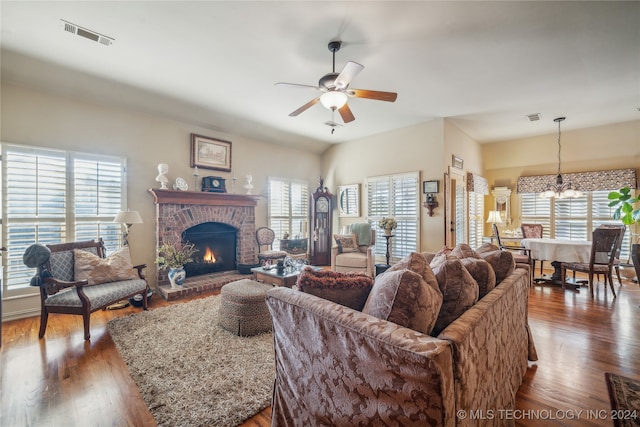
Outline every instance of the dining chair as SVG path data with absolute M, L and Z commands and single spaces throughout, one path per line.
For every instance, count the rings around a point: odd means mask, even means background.
M 615 257 L 613 264 L 619 284 L 621 285 L 623 284 L 621 279 L 620 272 L 620 255 L 623 241 L 626 230 L 626 226 L 622 224 L 603 224 L 598 227 L 601 228 L 611 228 L 618 229 L 620 233 L 617 244 Z
M 278 250 L 273 250 L 272 246 L 275 239 L 275 233 L 270 227 L 259 227 L 256 231 L 256 238 L 258 245 L 258 259 L 260 264 L 262 265 L 267 262 L 282 260 L 288 256 L 287 252 Z M 262 250 L 263 246 L 267 248 L 266 250 Z
M 587 273 L 590 292 L 591 296 L 594 297 L 593 284 L 594 275 L 604 275 L 605 292 L 606 291 L 607 279 L 614 297 L 616 296 L 612 281 L 612 277 L 613 263 L 615 258 L 617 245 L 618 240 L 621 234 L 618 228 L 607 228 L 601 227 L 595 229 L 592 234 L 592 242 L 590 259 L 588 263 L 562 263 L 561 270 L 562 283 L 563 287 L 566 285 L 566 270 L 572 270 L 575 277 L 575 272 L 580 272 Z
M 534 282 L 534 270 L 531 255 L 531 251 L 523 246 L 519 246 L 503 245 L 499 233 L 498 228 L 496 224 L 492 224 L 492 228 L 497 242 L 500 249 L 510 251 L 513 255 L 514 260 L 516 264 L 525 264 L 529 265 L 530 274 L 531 278 L 530 283 L 533 284 Z
M 527 224 L 523 223 L 521 226 L 522 238 L 543 238 L 543 224 Z M 540 260 L 540 274 L 543 275 L 543 268 L 544 260 Z M 532 264 L 534 271 L 537 259 L 532 258 Z

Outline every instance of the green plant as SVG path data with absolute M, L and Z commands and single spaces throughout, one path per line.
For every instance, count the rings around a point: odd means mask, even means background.
M 155 262 L 161 270 L 168 268 L 182 268 L 185 264 L 193 261 L 192 255 L 198 251 L 193 243 L 178 241 L 170 241 L 163 244 L 158 250 L 158 256 Z
M 397 226 L 397 222 L 394 218 L 388 217 L 384 217 L 379 223 L 379 228 L 387 230 L 391 230 L 396 228 Z
M 634 203 L 640 203 L 640 194 L 635 198 L 631 196 L 631 189 L 628 187 L 624 187 L 618 191 L 613 191 L 608 194 L 608 198 L 610 201 L 608 206 L 616 208 L 613 214 L 613 219 L 620 220 L 626 225 L 632 225 L 635 223 L 640 224 L 640 206 L 638 209 L 634 209 Z

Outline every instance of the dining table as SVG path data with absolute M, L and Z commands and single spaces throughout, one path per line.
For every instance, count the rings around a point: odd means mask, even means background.
M 586 240 L 570 239 L 530 238 L 521 239 L 522 246 L 529 250 L 531 258 L 539 260 L 550 261 L 554 268 L 554 272 L 550 277 L 544 276 L 533 279 L 537 282 L 543 282 L 555 284 L 563 284 L 561 270 L 562 263 L 589 263 L 591 255 L 591 242 Z M 581 285 L 580 284 L 570 280 L 565 281 L 576 288 Z

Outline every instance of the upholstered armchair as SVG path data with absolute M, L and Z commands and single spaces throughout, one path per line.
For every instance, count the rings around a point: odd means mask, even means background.
M 338 272 L 363 272 L 373 278 L 375 270 L 375 260 L 374 256 L 375 246 L 375 232 L 368 223 L 357 223 L 351 225 L 349 229 L 350 233 L 344 236 L 334 235 L 334 239 L 336 239 L 336 246 L 332 247 L 331 252 L 331 270 Z

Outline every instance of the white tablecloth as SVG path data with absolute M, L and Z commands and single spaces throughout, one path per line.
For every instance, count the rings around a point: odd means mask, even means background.
M 531 257 L 535 259 L 542 260 L 564 262 L 570 263 L 571 262 L 588 263 L 590 259 L 591 249 L 591 242 L 584 240 L 552 239 L 546 238 L 528 238 L 521 241 L 523 247 L 531 250 Z

